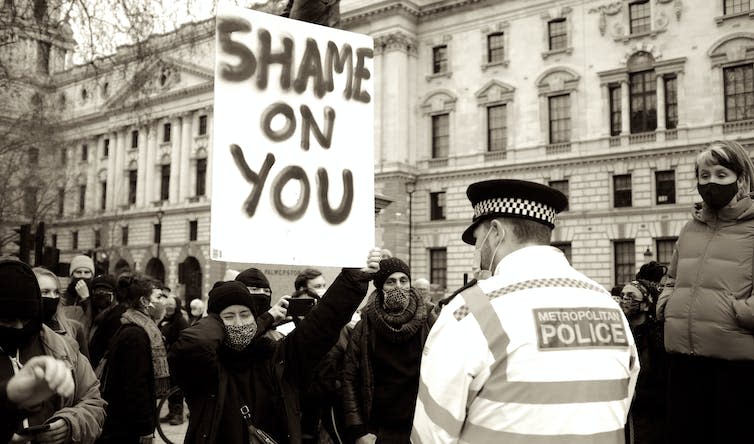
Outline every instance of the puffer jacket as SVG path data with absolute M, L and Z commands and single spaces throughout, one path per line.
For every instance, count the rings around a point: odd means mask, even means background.
M 672 293 L 665 292 L 658 304 L 658 312 L 664 307 L 665 329 L 665 349 L 670 352 L 730 360 L 754 360 L 754 300 L 752 296 L 752 284 L 754 261 L 754 203 L 750 197 L 746 197 L 731 207 L 726 207 L 716 213 L 703 206 L 695 211 L 692 219 L 682 229 L 668 273 L 669 280 L 676 280 Z

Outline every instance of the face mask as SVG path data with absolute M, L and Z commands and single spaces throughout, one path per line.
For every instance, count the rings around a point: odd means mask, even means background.
M 386 311 L 393 312 L 401 312 L 406 309 L 409 303 L 410 294 L 410 290 L 401 288 L 395 288 L 385 292 L 384 297 L 384 307 Z
M 42 297 L 43 318 L 43 322 L 47 323 L 51 322 L 53 317 L 56 312 L 59 302 L 59 298 L 54 298 Z
M 164 318 L 165 314 L 165 304 L 160 302 L 150 302 L 146 306 L 146 310 L 149 315 L 154 321 L 158 322 Z
M 322 288 L 318 288 L 313 290 L 320 298 L 323 297 L 327 290 L 327 289 Z
M 15 354 L 19 347 L 25 343 L 30 337 L 39 332 L 41 327 L 38 321 L 32 320 L 28 321 L 21 329 L 10 327 L 0 326 L 0 348 L 8 355 Z
M 701 184 L 697 184 L 697 189 L 703 200 L 709 208 L 716 211 L 726 206 L 738 192 L 739 189 L 737 181 L 729 184 L 724 185 L 713 183 Z
M 250 344 L 256 333 L 257 325 L 255 321 L 249 323 L 240 325 L 232 325 L 224 324 L 225 333 L 224 344 L 233 350 L 240 351 L 246 348 Z
M 493 274 L 491 269 L 492 265 L 493 259 L 502 241 L 495 248 L 490 259 L 490 262 L 487 268 L 483 270 L 481 262 L 482 250 L 486 244 L 485 243 L 489 234 L 491 231 L 491 227 L 489 228 L 482 241 L 479 249 L 475 248 L 473 262 L 473 275 L 475 279 L 479 280 L 483 280 L 488 278 L 492 276 Z
M 114 296 L 110 293 L 106 293 L 99 291 L 95 290 L 92 299 L 92 303 L 95 308 L 102 310 L 109 307 L 112 303 L 112 298 Z

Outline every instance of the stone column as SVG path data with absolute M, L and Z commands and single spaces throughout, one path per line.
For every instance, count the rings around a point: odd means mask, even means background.
M 98 154 L 97 150 L 98 146 L 98 139 L 90 139 L 86 141 L 89 150 L 87 160 L 85 163 L 85 168 L 87 168 L 87 174 L 85 204 L 85 213 L 88 213 L 98 209 L 96 202 L 98 183 L 97 169 L 98 158 Z
M 137 196 L 136 203 L 137 207 L 144 207 L 146 202 L 148 202 L 146 191 L 146 174 L 148 166 L 147 143 L 147 127 L 139 127 L 139 134 L 138 161 L 137 186 Z
M 116 206 L 115 193 L 116 185 L 115 187 L 116 179 L 116 154 L 118 153 L 117 138 L 117 133 L 106 133 L 104 137 L 109 140 L 109 149 L 107 161 L 107 165 L 106 210 L 109 211 L 113 211 Z
M 665 95 L 665 90 L 664 79 L 663 75 L 656 75 L 656 98 L 657 114 L 656 112 L 657 120 L 657 130 L 666 130 Z
M 127 140 L 128 128 L 124 127 L 119 129 L 114 134 L 115 144 L 115 167 L 114 174 L 115 178 L 113 202 L 116 210 L 118 206 L 127 204 L 128 200 L 128 186 L 127 182 L 128 178 L 126 171 L 127 166 L 126 163 Z
M 189 168 L 193 150 L 193 142 L 192 131 L 194 115 L 193 110 L 180 115 L 180 130 L 181 134 L 180 143 L 180 148 L 181 152 L 180 163 L 173 164 L 179 167 L 179 202 L 183 203 L 188 197 L 193 196 L 193 191 L 189 189 L 190 185 L 190 173 Z
M 154 201 L 159 200 L 160 176 L 156 172 L 156 167 L 160 163 L 156 161 L 157 143 L 157 124 L 154 122 L 150 122 L 147 126 L 147 153 L 145 185 L 146 200 L 145 205 L 148 206 Z
M 687 106 L 685 89 L 684 84 L 684 79 L 685 75 L 683 71 L 677 71 L 676 74 L 676 98 L 678 106 L 677 105 L 678 122 L 677 127 L 684 126 L 687 120 Z
M 169 201 L 172 204 L 180 202 L 179 189 L 180 169 L 182 153 L 181 144 L 180 126 L 179 117 L 171 116 L 169 120 L 172 128 L 176 128 L 173 132 L 171 148 L 171 161 Z
M 213 146 L 213 109 L 211 108 L 206 111 L 207 117 L 207 138 L 208 136 L 207 150 L 208 154 L 207 159 L 207 167 L 205 193 L 208 198 L 211 198 L 212 192 L 213 163 L 213 158 L 211 150 Z
M 630 134 L 630 115 L 629 92 L 629 85 L 627 80 L 622 80 L 621 83 L 621 134 L 626 135 Z

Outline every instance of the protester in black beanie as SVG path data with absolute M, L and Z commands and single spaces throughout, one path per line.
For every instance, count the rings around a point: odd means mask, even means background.
M 271 308 L 271 298 L 272 294 L 270 285 L 268 280 L 261 270 L 254 268 L 249 268 L 240 273 L 234 280 L 244 284 L 247 288 L 252 297 L 253 303 L 259 305 L 256 310 L 261 313 L 267 311 Z

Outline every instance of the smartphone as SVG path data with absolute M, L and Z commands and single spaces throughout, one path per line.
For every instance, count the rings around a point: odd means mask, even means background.
M 48 422 L 48 424 L 44 424 L 26 427 L 19 432 L 20 435 L 34 435 L 45 432 L 50 430 L 51 426 Z
M 288 304 L 287 314 L 290 316 L 305 316 L 309 313 L 316 303 L 316 299 L 309 297 L 301 297 L 297 298 L 289 299 L 289 306 Z

